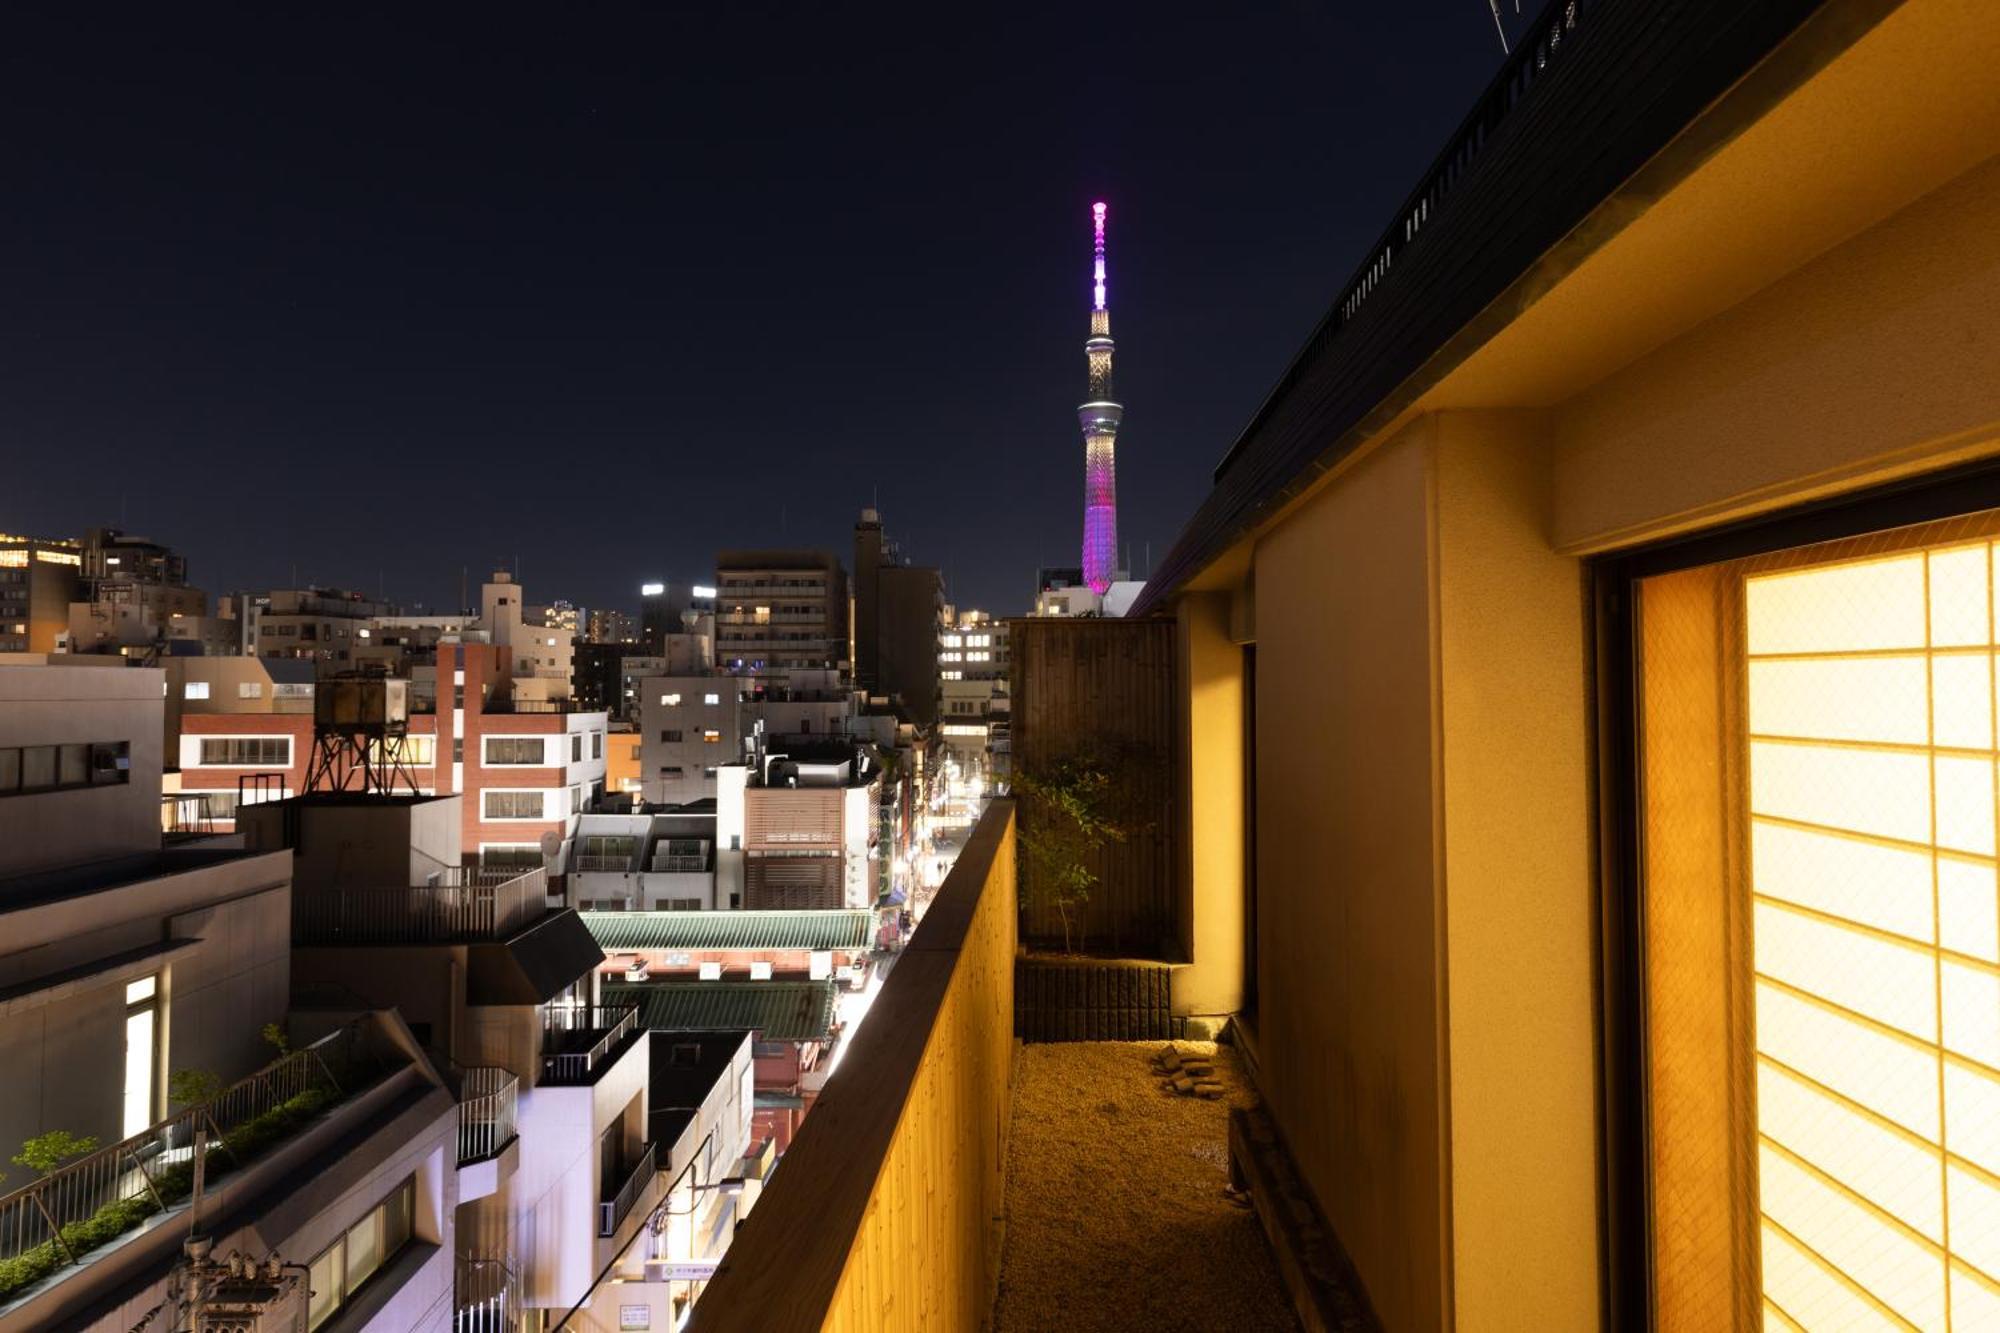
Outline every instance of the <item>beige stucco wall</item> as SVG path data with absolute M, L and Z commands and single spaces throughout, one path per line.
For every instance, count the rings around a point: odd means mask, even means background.
M 1639 540 L 1993 452 L 2000 447 L 2000 398 L 1993 373 L 2000 347 L 2000 159 L 1992 159 L 1574 398 L 1557 411 L 1552 539 L 1564 549 L 1590 550 Z
M 1435 419 L 1435 584 L 1442 832 L 1441 893 L 1445 926 L 1448 1004 L 1451 1260 L 1456 1327 L 1487 1332 L 1591 1328 L 1598 1318 L 1592 855 L 1583 577 L 1579 561 L 1551 552 L 1546 537 L 1550 491 L 1545 417 L 1537 413 L 1453 413 Z
M 1182 730 L 1180 753 L 1186 770 L 1176 793 L 1182 804 L 1181 825 L 1189 831 L 1183 842 L 1182 909 L 1188 965 L 1174 970 L 1172 1003 L 1175 1014 L 1218 1015 L 1236 1012 L 1243 1004 L 1245 821 L 1244 649 L 1229 639 L 1229 598 L 1212 592 L 1183 598 L 1178 605 L 1177 652 L 1180 677 L 1185 684 L 1176 723 Z
M 1392 1330 L 1439 1328 L 1445 1306 L 1441 1031 L 1433 754 L 1429 424 L 1368 458 L 1261 539 L 1256 554 L 1259 1024 L 1262 1088 L 1296 1160 L 1359 1268 L 1378 1311 Z

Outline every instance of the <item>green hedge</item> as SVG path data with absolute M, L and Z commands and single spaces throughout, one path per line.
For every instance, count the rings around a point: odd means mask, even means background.
M 213 1180 L 249 1162 L 266 1149 L 291 1136 L 300 1125 L 316 1116 L 334 1100 L 331 1092 L 308 1089 L 224 1134 L 220 1144 L 210 1144 L 206 1178 Z M 64 1225 L 60 1233 L 70 1252 L 80 1255 L 101 1246 L 134 1229 L 161 1210 L 149 1191 L 103 1205 L 90 1218 Z M 24 1288 L 49 1276 L 67 1261 L 64 1248 L 51 1240 L 9 1259 L 0 1259 L 0 1300 L 5 1300 Z M 190 1161 L 171 1165 L 154 1175 L 154 1185 L 169 1206 L 185 1200 L 192 1191 L 193 1165 Z

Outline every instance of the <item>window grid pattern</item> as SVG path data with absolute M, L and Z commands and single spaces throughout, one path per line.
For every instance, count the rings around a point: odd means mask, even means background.
M 1759 1244 L 1764 1317 L 1767 1328 L 1887 1327 L 1956 1330 L 2000 1327 L 2000 884 L 1996 884 L 1996 709 L 1994 543 L 1979 541 L 1750 577 L 1744 582 Z

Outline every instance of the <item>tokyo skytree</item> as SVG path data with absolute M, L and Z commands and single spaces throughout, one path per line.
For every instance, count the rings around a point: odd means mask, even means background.
M 1092 205 L 1094 237 L 1093 298 L 1090 335 L 1086 343 L 1089 379 L 1089 398 L 1077 410 L 1086 448 L 1085 504 L 1082 562 L 1085 583 L 1101 598 L 1113 581 L 1117 546 L 1115 463 L 1115 437 L 1122 418 L 1122 405 L 1113 400 L 1112 361 L 1114 344 L 1110 334 L 1106 291 L 1105 202 Z

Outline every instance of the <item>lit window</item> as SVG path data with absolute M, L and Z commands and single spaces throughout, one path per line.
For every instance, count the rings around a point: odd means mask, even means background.
M 660 705 L 670 707 L 678 707 L 681 703 L 681 695 L 678 693 L 668 693 L 660 695 Z
M 263 683 L 256 681 L 239 682 L 238 689 L 238 697 L 242 699 L 261 699 L 263 695 Z
M 157 1027 L 157 976 L 146 976 L 126 985 L 125 1070 L 123 1090 L 123 1135 L 129 1138 L 147 1129 L 154 1122 L 154 1094 L 156 1079 Z
M 719 694 L 715 693 L 705 693 L 703 700 L 704 704 L 711 706 L 718 705 L 720 700 Z
M 701 733 L 702 740 L 706 743 L 714 744 L 720 742 L 721 738 L 721 734 L 719 730 L 713 729 L 704 729 Z
M 207 681 L 187 681 L 184 686 L 184 699 L 193 700 L 207 700 L 210 696 L 210 687 Z
M 1715 1282 L 1717 1256 L 1742 1247 L 1766 1328 L 1888 1326 L 1960 1329 L 2000 1327 L 2000 1248 L 1986 1219 L 2000 1215 L 2000 889 L 1996 882 L 1993 543 L 1964 540 L 1964 520 L 1949 529 L 1887 534 L 1645 579 L 1638 636 L 1643 948 L 1653 1195 L 1674 1200 L 1673 1225 L 1655 1228 L 1656 1299 L 1693 1327 L 1720 1327 L 1729 1284 Z

